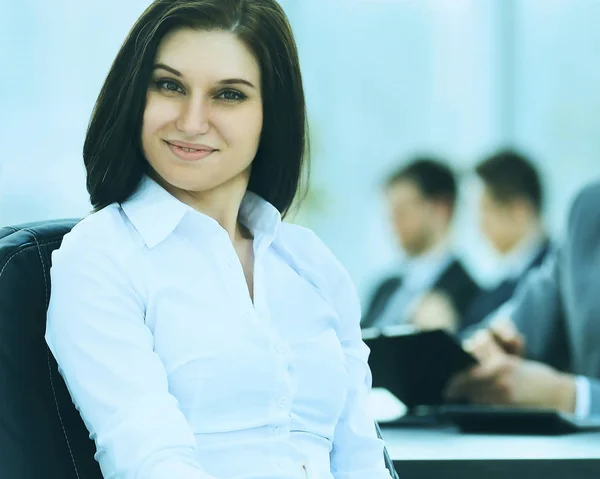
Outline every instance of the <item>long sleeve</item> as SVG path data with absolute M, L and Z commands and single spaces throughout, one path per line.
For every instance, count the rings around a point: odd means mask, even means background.
M 589 382 L 590 399 L 589 400 L 589 415 L 600 416 L 600 380 L 593 378 L 587 378 Z
M 374 420 L 369 414 L 367 406 L 367 398 L 371 385 L 371 373 L 367 362 L 369 350 L 362 340 L 360 328 L 360 307 L 358 298 L 349 277 L 345 271 L 341 271 L 334 293 L 334 304 L 341 319 L 341 325 L 339 334 L 346 360 L 350 384 L 343 412 L 335 429 L 333 447 L 331 455 L 331 472 L 336 479 L 389 479 L 390 475 L 385 467 L 383 454 L 384 444 L 377 436 Z
M 591 403 L 591 387 L 590 380 L 583 376 L 578 376 L 575 378 L 576 384 L 576 401 L 574 414 L 578 417 L 586 417 L 590 415 Z
M 565 321 L 560 287 L 561 275 L 561 249 L 555 254 L 549 257 L 541 267 L 531 272 L 510 303 L 510 315 L 519 330 L 525 338 L 526 356 L 530 359 L 543 362 L 561 370 L 569 367 L 569 357 L 565 331 Z
M 100 248 L 87 248 L 67 237 L 59 250 L 54 253 L 51 272 L 52 290 L 47 321 L 46 340 L 58 364 L 72 397 L 97 447 L 96 458 L 106 479 L 211 479 L 195 461 L 195 440 L 191 429 L 179 408 L 176 400 L 169 392 L 166 372 L 161 361 L 153 351 L 153 335 L 145 323 L 145 303 L 142 291 L 128 279 L 124 271 L 127 267 L 118 259 L 114 259 Z
M 577 393 L 575 416 L 583 418 L 590 416 L 600 416 L 600 380 L 581 376 L 576 377 L 576 395 Z

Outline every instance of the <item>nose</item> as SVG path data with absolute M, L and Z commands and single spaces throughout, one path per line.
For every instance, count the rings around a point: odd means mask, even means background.
M 176 122 L 177 129 L 183 133 L 190 136 L 195 136 L 208 133 L 210 126 L 210 103 L 203 98 L 197 97 L 190 97 L 183 107 L 180 115 Z

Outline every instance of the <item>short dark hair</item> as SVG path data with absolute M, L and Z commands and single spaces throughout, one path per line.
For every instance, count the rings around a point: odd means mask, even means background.
M 444 162 L 437 158 L 426 156 L 420 156 L 415 158 L 406 165 L 402 166 L 393 172 L 388 177 L 385 184 L 386 188 L 392 187 L 397 183 L 401 181 L 409 181 L 415 184 L 426 198 L 432 200 L 448 202 L 453 210 L 455 205 L 457 196 L 457 182 L 454 174 L 451 168 Z
M 476 167 L 476 173 L 481 179 L 492 196 L 501 203 L 507 203 L 516 199 L 524 199 L 530 202 L 538 214 L 542 211 L 544 198 L 542 185 L 539 173 L 533 163 L 524 155 L 514 150 L 506 149 L 489 156 Z
M 142 119 L 146 101 L 146 93 L 159 43 L 166 34 L 178 28 L 191 28 L 201 30 L 221 30 L 234 33 L 255 55 L 261 70 L 263 98 L 263 126 L 258 150 L 253 162 L 248 188 L 271 203 L 285 216 L 301 187 L 303 174 L 308 175 L 308 130 L 305 101 L 296 43 L 286 15 L 276 0 L 155 0 L 143 13 L 131 29 L 112 65 L 95 105 L 88 128 L 83 150 L 83 156 L 87 174 L 87 187 L 95 212 L 114 202 L 123 202 L 134 193 L 149 165 L 144 156 L 141 145 Z

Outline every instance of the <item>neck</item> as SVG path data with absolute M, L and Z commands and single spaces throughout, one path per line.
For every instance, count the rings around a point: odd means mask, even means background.
M 241 225 L 238 220 L 240 207 L 248 185 L 249 174 L 244 174 L 236 177 L 226 184 L 222 184 L 212 190 L 200 191 L 190 191 L 177 188 L 169 184 L 156 174 L 153 178 L 158 182 L 177 199 L 201 213 L 213 218 L 226 231 L 232 242 L 236 243 L 251 236 L 247 228 Z
M 533 243 L 545 236 L 541 222 L 535 221 L 522 230 L 522 233 L 518 237 L 513 243 L 511 247 L 503 255 L 509 255 L 514 252 L 522 248 L 526 247 L 531 243 Z
M 448 242 L 448 238 L 447 234 L 445 235 L 435 235 L 431 237 L 427 243 L 426 247 L 422 249 L 419 253 L 412 255 L 412 258 L 424 257 L 435 252 L 443 249 Z
M 448 229 L 441 229 L 433 233 L 431 243 L 430 250 L 438 249 L 448 242 L 449 233 Z

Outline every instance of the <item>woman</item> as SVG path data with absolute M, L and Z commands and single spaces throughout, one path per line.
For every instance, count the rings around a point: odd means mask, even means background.
M 296 48 L 286 16 L 274 0 L 155 0 L 137 21 L 113 63 L 93 113 L 84 147 L 88 189 L 95 212 L 77 224 L 53 257 L 52 284 L 46 338 L 98 450 L 96 457 L 106 478 L 171 479 L 254 478 L 258 479 L 329 478 L 389 479 L 383 460 L 383 446 L 365 409 L 370 379 L 366 347 L 360 339 L 358 300 L 346 272 L 312 232 L 280 221 L 297 194 L 305 142 L 305 106 Z

